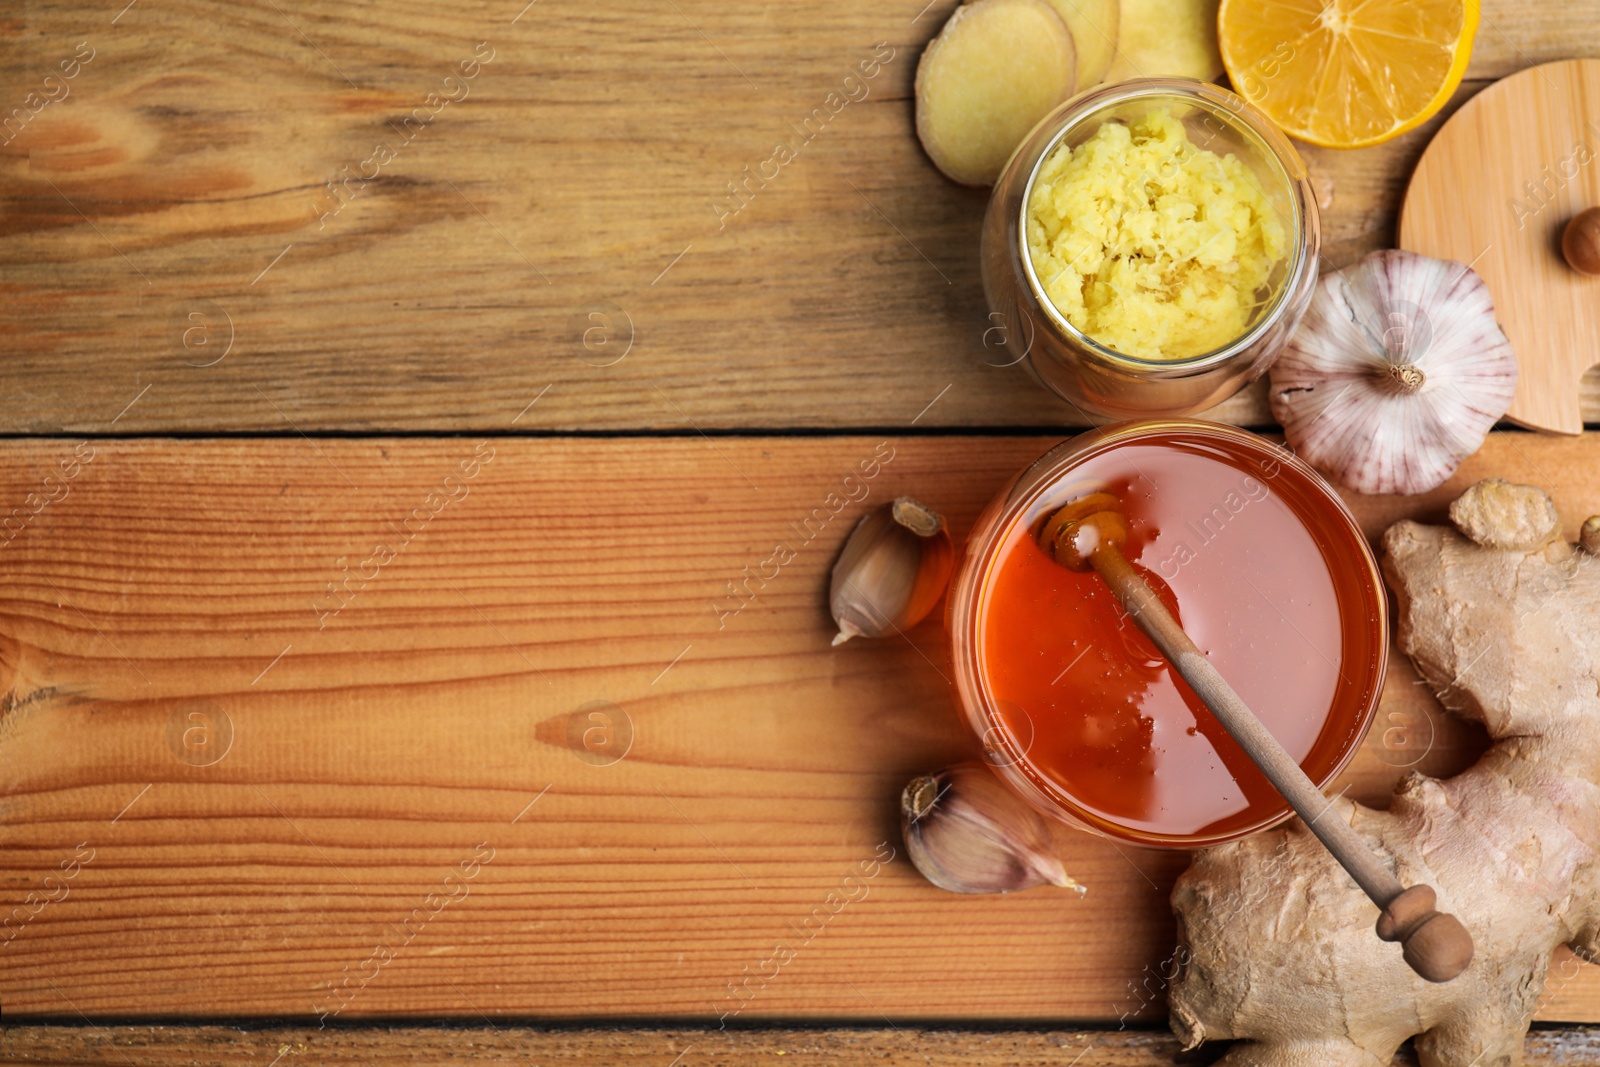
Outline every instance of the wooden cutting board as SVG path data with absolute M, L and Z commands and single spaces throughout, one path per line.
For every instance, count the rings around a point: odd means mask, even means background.
M 1578 59 L 1535 66 L 1499 81 L 1465 104 L 1429 144 L 1414 173 L 1401 212 L 1399 244 L 1403 249 L 1471 264 L 1489 286 L 1501 325 L 1514 347 L 1520 368 L 1519 386 L 1507 418 L 1527 428 L 1571 434 L 1582 432 L 1579 387 L 1586 370 L 1600 362 L 1600 277 L 1584 276 L 1567 267 L 1558 250 L 1562 228 L 1577 212 L 1600 203 L 1600 59 Z

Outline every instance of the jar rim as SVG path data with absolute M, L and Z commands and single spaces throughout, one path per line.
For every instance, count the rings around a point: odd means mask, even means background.
M 1275 327 L 1290 305 L 1290 294 L 1298 289 L 1307 268 L 1315 269 L 1315 260 L 1307 255 L 1308 207 L 1308 173 L 1301 158 L 1286 136 L 1254 105 L 1222 87 L 1185 78 L 1134 78 L 1081 93 L 1041 120 L 1040 125 L 1060 121 L 1060 126 L 1038 153 L 1023 188 L 1018 207 L 1017 249 L 1026 282 L 1035 300 L 1053 324 L 1075 342 L 1124 371 L 1142 375 L 1191 374 L 1230 361 Z M 1266 156 L 1277 163 L 1293 206 L 1293 231 L 1289 244 L 1292 258 L 1268 308 L 1248 330 L 1222 347 L 1179 360 L 1153 360 L 1125 354 L 1100 343 L 1072 324 L 1048 296 L 1036 272 L 1028 246 L 1028 210 L 1039 171 L 1063 139 L 1102 112 L 1134 100 L 1164 97 L 1186 104 L 1198 104 L 1254 141 Z

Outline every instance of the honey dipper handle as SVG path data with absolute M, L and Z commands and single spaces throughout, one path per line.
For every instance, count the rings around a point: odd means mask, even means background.
M 1383 940 L 1402 942 L 1403 957 L 1416 973 L 1430 982 L 1447 982 L 1461 973 L 1471 961 L 1474 947 L 1469 933 L 1455 917 L 1435 910 L 1436 892 L 1425 884 L 1404 888 L 1342 817 L 1325 818 L 1333 805 L 1190 639 L 1165 606 L 1114 544 L 1103 543 L 1094 551 L 1090 561 L 1137 624 L 1360 887 L 1381 910 L 1376 930 Z

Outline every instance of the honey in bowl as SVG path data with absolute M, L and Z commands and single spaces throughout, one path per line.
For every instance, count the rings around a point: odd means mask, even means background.
M 1366 733 L 1381 690 L 1387 643 L 1384 594 L 1366 541 L 1335 494 L 1307 467 L 1243 430 L 1172 420 L 1102 430 L 1071 443 L 1068 458 L 1025 477 L 1004 507 L 981 523 L 952 608 L 969 614 L 957 622 L 957 659 L 968 710 L 1002 772 L 1045 809 L 1108 834 L 1136 842 L 1191 847 L 1237 837 L 1285 819 L 1288 805 L 1136 626 L 1097 573 L 1069 571 L 1049 558 L 1034 537 L 1039 520 L 1068 501 L 1099 490 L 1119 497 L 1129 527 L 1124 552 L 1219 671 L 1315 782 L 1326 783 L 1342 769 Z

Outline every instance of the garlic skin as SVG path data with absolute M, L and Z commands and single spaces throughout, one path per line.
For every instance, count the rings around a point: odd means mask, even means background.
M 942 516 L 909 497 L 900 497 L 864 516 L 851 533 L 831 573 L 830 610 L 839 631 L 831 643 L 836 646 L 856 636 L 879 637 L 914 626 L 929 613 L 947 588 L 954 562 L 953 547 Z
M 1341 484 L 1364 494 L 1425 492 L 1443 484 L 1482 443 L 1490 428 L 1509 408 L 1515 391 L 1517 368 L 1509 342 L 1496 323 L 1489 291 L 1479 276 L 1465 265 L 1398 250 L 1374 252 L 1349 269 L 1323 274 L 1302 323 L 1271 370 L 1270 407 L 1295 452 Z
M 1045 818 L 1005 785 L 982 762 L 968 762 L 913 779 L 903 790 L 901 803 L 902 835 L 909 855 L 919 872 L 934 885 L 953 892 L 969 894 L 1005 893 L 1047 884 L 1070 888 L 1083 895 L 1087 889 L 1068 876 L 1053 852 L 1053 838 Z

